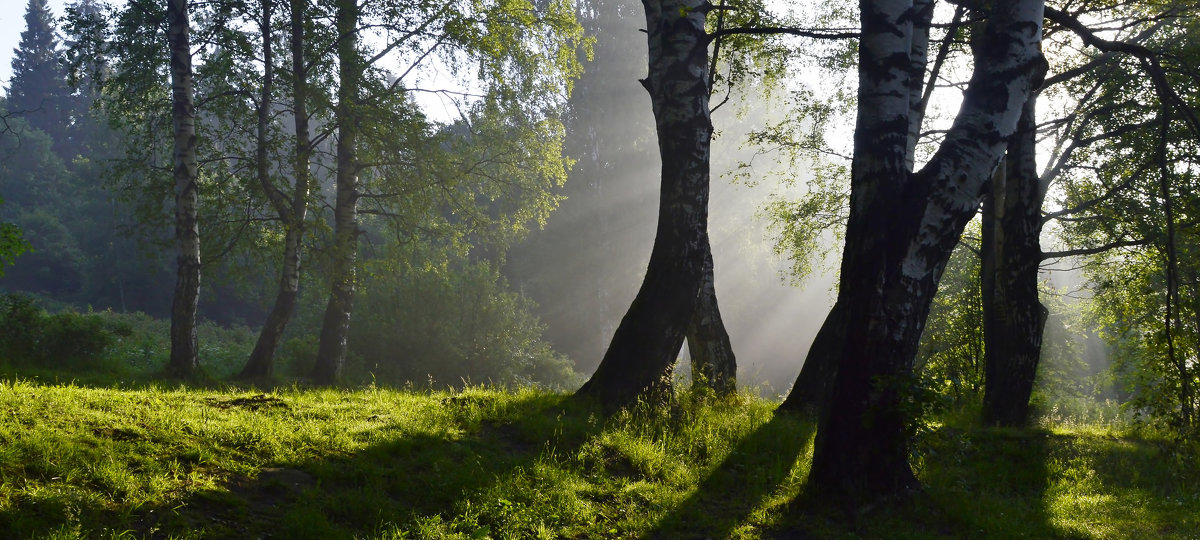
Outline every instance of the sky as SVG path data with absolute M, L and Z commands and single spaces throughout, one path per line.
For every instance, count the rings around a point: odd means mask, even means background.
M 24 15 L 28 4 L 28 0 L 0 0 L 0 87 L 3 87 L 6 94 L 11 72 L 11 64 L 14 51 L 20 40 L 20 35 L 25 29 Z M 56 17 L 61 17 L 65 10 L 66 0 L 49 0 L 48 4 Z

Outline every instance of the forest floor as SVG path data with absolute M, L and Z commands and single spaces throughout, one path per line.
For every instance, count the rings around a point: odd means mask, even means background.
M 0 530 L 5 538 L 1047 538 L 1200 538 L 1200 469 L 1194 456 L 1152 436 L 1107 428 L 1054 426 L 1033 430 L 985 429 L 937 423 L 918 440 L 915 463 L 925 491 L 906 500 L 847 511 L 830 509 L 802 495 L 811 456 L 813 425 L 794 417 L 772 414 L 776 404 L 747 396 L 733 402 L 711 403 L 684 394 L 674 406 L 605 416 L 567 404 L 564 395 L 531 390 L 509 392 L 477 388 L 458 392 L 407 391 L 372 388 L 351 390 L 191 388 L 156 385 L 98 388 L 9 379 L 0 383 Z

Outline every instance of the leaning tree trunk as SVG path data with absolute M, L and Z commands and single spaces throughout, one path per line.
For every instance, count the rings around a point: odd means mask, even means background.
M 940 147 L 919 173 L 908 172 L 907 161 L 913 21 L 910 0 L 862 0 L 861 9 L 862 32 L 859 47 L 859 101 L 852 166 L 850 210 L 837 304 L 844 327 L 830 402 L 821 415 L 809 481 L 810 489 L 823 496 L 851 503 L 906 493 L 919 485 L 908 462 L 914 358 L 937 284 L 963 228 L 975 213 L 984 184 L 1001 157 L 1035 81 L 1044 72 L 1045 62 L 1039 51 L 1043 3 L 1039 0 L 1019 0 L 994 4 L 961 109 Z
M 697 294 L 696 304 L 686 334 L 686 338 L 691 359 L 694 384 L 703 384 L 720 395 L 730 395 L 736 392 L 736 360 L 728 334 L 722 320 L 716 296 L 712 250 L 706 234 L 702 284 Z
M 1029 404 L 1041 352 L 1042 338 L 1048 311 L 1038 300 L 1038 272 L 1042 254 L 1040 247 L 1042 197 L 1035 159 L 1036 143 L 1035 98 L 1031 97 L 1024 107 L 1017 132 L 1009 143 L 1007 159 L 992 183 L 992 219 L 984 219 L 984 227 L 990 230 L 990 242 L 983 245 L 983 256 L 988 260 L 981 266 L 986 273 L 983 277 L 985 348 L 985 385 L 983 407 L 983 422 L 993 425 L 1020 426 L 1028 422 Z
M 295 145 L 293 155 L 293 169 L 294 183 L 291 202 L 273 186 L 266 171 L 266 136 L 271 90 L 270 0 L 262 0 L 264 17 L 261 30 L 264 42 L 264 87 L 260 100 L 259 123 L 259 177 L 261 185 L 275 208 L 285 228 L 283 263 L 276 299 L 259 335 L 257 342 L 239 378 L 250 379 L 271 377 L 274 365 L 274 355 L 286 327 L 294 314 L 297 301 L 300 277 L 302 241 L 308 204 L 311 148 L 307 107 L 307 67 L 304 61 L 304 14 L 305 0 L 291 0 L 291 50 L 293 71 L 292 84 Z
M 199 202 L 197 178 L 195 111 L 193 97 L 193 77 L 187 0 L 169 0 L 167 8 L 167 36 L 170 52 L 170 67 L 172 86 L 172 114 L 174 138 L 175 235 L 178 252 L 177 261 L 177 279 L 173 298 L 171 322 L 171 349 L 167 372 L 173 376 L 186 377 L 193 375 L 198 368 L 198 347 L 196 331 L 196 321 L 200 282 L 200 246 L 197 215 Z
M 785 401 L 780 405 L 779 410 L 817 416 L 828 403 L 839 361 L 842 342 L 846 339 L 844 314 L 845 310 L 836 302 L 811 345 L 799 375 Z M 928 102 L 924 77 L 929 58 L 930 30 L 934 5 L 934 0 L 914 0 L 911 11 L 914 15 L 908 49 L 906 94 L 908 105 L 904 168 L 911 173 L 915 164 L 915 150 L 919 141 L 922 124 Z
M 356 153 L 357 119 L 354 110 L 362 70 L 357 53 L 357 37 L 358 7 L 355 0 L 337 0 L 336 24 L 340 38 L 337 47 L 340 70 L 340 81 L 335 117 L 337 127 L 336 196 L 334 215 L 334 245 L 332 251 L 332 287 L 322 323 L 318 353 L 313 379 L 316 384 L 333 384 L 340 375 L 347 352 L 347 342 L 353 301 L 356 290 L 357 239 L 358 165 Z
M 692 315 L 703 276 L 709 190 L 709 155 L 712 130 L 708 97 L 706 13 L 709 5 L 705 0 L 642 0 L 646 13 L 650 71 L 642 83 L 650 94 L 662 163 L 659 213 L 656 237 L 644 281 L 633 303 L 622 320 L 600 365 L 589 381 L 577 392 L 577 396 L 595 398 L 611 408 L 623 406 L 668 381 Z

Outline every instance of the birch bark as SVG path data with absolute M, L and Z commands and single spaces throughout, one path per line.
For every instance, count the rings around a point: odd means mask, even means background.
M 648 75 L 642 82 L 650 95 L 662 161 L 659 212 L 656 236 L 644 281 L 636 297 L 618 327 L 602 361 L 589 381 L 576 394 L 595 399 L 610 407 L 623 406 L 669 382 L 670 370 L 682 345 L 702 283 L 707 225 L 709 188 L 709 155 L 712 132 L 708 93 L 708 36 L 705 30 L 705 15 L 711 6 L 703 0 L 644 0 L 649 58 Z
M 173 297 L 171 321 L 171 350 L 167 371 L 171 376 L 186 377 L 193 375 L 198 367 L 198 348 L 196 330 L 196 321 L 200 282 L 200 247 L 198 221 L 199 194 L 197 181 L 196 136 L 192 61 L 187 0 L 169 0 L 167 10 L 167 38 L 170 54 L 170 68 L 172 88 L 172 114 L 174 138 L 173 171 L 175 202 L 175 237 L 177 248 L 177 279 Z
M 358 42 L 357 29 L 359 10 L 356 0 L 337 0 L 336 25 L 340 37 L 337 46 L 339 65 L 338 103 L 335 108 L 335 121 L 337 125 L 336 192 L 334 215 L 334 245 L 332 251 L 332 286 L 321 329 L 317 361 L 313 377 L 316 384 L 333 384 L 340 375 L 347 352 L 347 340 L 356 285 L 357 245 L 358 229 L 357 206 L 359 195 L 356 139 L 358 134 L 355 104 L 359 90 L 358 80 L 362 73 L 357 47 Z
M 1009 144 L 1006 159 L 992 187 L 993 219 L 984 219 L 984 226 L 991 230 L 982 246 L 985 263 L 981 265 L 984 298 L 985 360 L 985 382 L 983 415 L 984 423 L 1019 427 L 1028 421 L 1029 403 L 1041 350 L 1043 331 L 1049 312 L 1038 300 L 1038 272 L 1041 260 L 1040 236 L 1042 225 L 1041 207 L 1042 197 L 1035 153 L 1036 143 L 1035 98 L 1025 104 L 1017 133 Z
M 829 406 L 821 414 L 809 484 L 817 492 L 854 501 L 902 494 L 919 486 L 908 462 L 908 441 L 913 412 L 911 402 L 912 369 L 918 343 L 938 280 L 964 226 L 976 212 L 985 182 L 997 165 L 1016 126 L 1024 104 L 1046 68 L 1040 52 L 1043 1 L 1019 0 L 993 5 L 962 107 L 943 143 L 919 172 L 909 172 L 909 145 L 912 63 L 914 13 L 912 0 L 861 0 L 858 107 L 851 175 L 851 205 L 841 269 L 841 284 L 834 314 L 840 318 L 845 334 L 832 352 L 838 363 Z
M 274 366 L 274 355 L 287 325 L 294 314 L 297 301 L 300 277 L 302 243 L 309 196 L 311 148 L 307 103 L 307 67 L 304 60 L 305 36 L 305 0 L 291 0 L 290 45 L 292 60 L 292 85 L 294 130 L 293 171 L 294 183 L 290 200 L 274 187 L 263 168 L 265 164 L 266 123 L 271 99 L 271 73 L 272 59 L 270 39 L 271 0 L 262 0 L 264 17 L 261 29 L 264 45 L 264 86 L 260 103 L 259 132 L 260 156 L 260 181 L 285 228 L 283 262 L 276 299 L 259 335 L 257 342 L 238 378 L 249 379 L 271 377 Z

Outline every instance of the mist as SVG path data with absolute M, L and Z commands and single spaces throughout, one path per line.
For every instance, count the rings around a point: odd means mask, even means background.
M 598 35 L 595 61 L 589 63 L 572 99 L 578 111 L 568 127 L 568 151 L 577 162 L 562 193 L 566 197 L 545 225 L 510 253 L 505 271 L 513 286 L 538 304 L 537 312 L 546 326 L 546 337 L 556 349 L 572 357 L 579 373 L 593 373 L 640 285 L 648 263 L 656 227 L 661 162 L 655 141 L 652 112 L 646 91 L 637 83 L 646 71 L 644 40 L 636 29 L 636 18 L 605 22 L 618 28 Z M 769 98 L 757 88 L 736 89 L 728 103 L 715 111 L 709 228 L 718 303 L 737 358 L 739 386 L 753 388 L 768 398 L 785 394 L 799 372 L 810 344 L 833 303 L 833 277 L 819 270 L 798 286 L 789 283 L 788 263 L 772 252 L 774 240 L 760 211 L 772 195 L 798 197 L 810 172 L 806 170 L 783 171 L 792 183 L 778 181 L 781 166 L 772 154 L 754 155 L 762 149 L 746 145 L 747 133 L 764 127 L 783 108 L 782 97 Z M 690 373 L 685 344 L 676 369 L 681 378 Z M 754 161 L 749 173 L 737 165 Z

